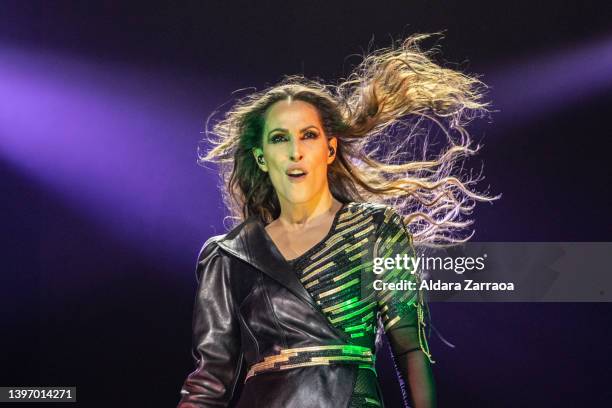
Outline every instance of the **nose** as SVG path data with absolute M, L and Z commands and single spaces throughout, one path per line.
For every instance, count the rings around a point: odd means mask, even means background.
M 294 139 L 292 143 L 291 142 L 290 159 L 292 161 L 300 161 L 303 157 L 299 140 Z

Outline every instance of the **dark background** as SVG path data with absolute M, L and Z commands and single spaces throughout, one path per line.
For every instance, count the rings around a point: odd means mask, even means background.
M 408 2 L 232 2 L 128 3 L 116 1 L 80 2 L 5 2 L 0 3 L 0 172 L 2 237 L 0 385 L 77 386 L 80 407 L 175 406 L 183 379 L 192 369 L 190 350 L 195 258 L 202 243 L 211 235 L 223 232 L 222 210 L 214 172 L 197 166 L 195 151 L 207 115 L 228 100 L 235 89 L 271 85 L 285 74 L 302 74 L 331 81 L 348 74 L 357 54 L 413 33 L 445 30 L 445 39 L 435 42 L 443 49 L 438 61 L 469 73 L 482 74 L 497 112 L 491 120 L 475 124 L 470 131 L 486 145 L 479 156 L 485 164 L 485 186 L 504 196 L 493 204 L 476 209 L 476 241 L 611 241 L 609 140 L 612 111 L 612 45 L 611 8 L 607 2 Z M 434 335 L 431 340 L 440 406 L 492 407 L 537 406 L 608 406 L 612 393 L 610 386 L 611 305 L 600 303 L 438 303 L 430 305 L 435 325 L 456 348 L 447 347 Z M 400 406 L 398 390 L 386 356 L 381 356 L 381 381 L 390 407 Z

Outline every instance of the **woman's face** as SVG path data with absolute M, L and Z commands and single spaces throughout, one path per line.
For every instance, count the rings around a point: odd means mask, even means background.
M 337 146 L 335 138 L 327 139 L 317 109 L 309 103 L 297 100 L 285 100 L 274 103 L 267 111 L 263 134 L 263 149 L 255 149 L 254 153 L 257 161 L 257 156 L 263 154 L 263 164 L 258 162 L 259 167 L 264 171 L 268 172 L 273 186 L 279 196 L 279 200 L 295 204 L 301 204 L 316 200 L 329 190 L 327 176 L 327 166 L 333 162 Z M 329 147 L 333 147 L 334 152 L 332 155 Z

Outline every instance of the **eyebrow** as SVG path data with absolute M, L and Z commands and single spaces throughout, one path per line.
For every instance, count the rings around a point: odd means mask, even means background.
M 270 134 L 276 131 L 280 131 L 287 132 L 288 130 L 284 128 L 276 128 L 274 129 L 273 129 L 268 132 L 268 136 L 270 136 Z M 300 132 L 303 132 L 311 128 L 316 128 L 314 129 L 319 130 L 317 125 L 310 125 L 300 130 Z

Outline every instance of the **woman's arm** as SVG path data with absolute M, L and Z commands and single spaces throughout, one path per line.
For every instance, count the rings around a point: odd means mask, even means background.
M 219 253 L 216 244 L 208 242 L 204 246 L 199 256 L 197 269 L 198 285 L 197 294 L 193 314 L 193 354 L 197 368 L 187 377 L 181 390 L 181 399 L 177 408 L 226 407 L 232 398 L 241 363 L 240 329 L 237 319 L 237 306 L 231 290 L 230 277 L 229 258 Z
M 437 403 L 436 401 L 435 384 L 430 364 L 428 359 L 421 350 L 407 353 L 398 358 L 400 369 L 407 378 L 415 408 L 426 408 L 435 407 Z
M 435 383 L 429 359 L 425 354 L 419 345 L 414 326 L 409 326 L 388 331 L 387 335 L 402 378 L 409 387 L 412 398 L 414 404 L 414 408 L 431 408 L 437 406 L 436 396 Z
M 390 344 L 393 356 L 397 363 L 399 372 L 403 380 L 409 387 L 415 408 L 428 408 L 437 406 L 435 384 L 430 364 L 431 360 L 425 332 L 425 303 L 421 291 L 415 290 L 399 290 L 379 291 L 378 296 L 382 321 Z M 416 256 L 412 242 L 412 237 L 408 231 L 402 217 L 392 208 L 388 208 L 385 212 L 385 219 L 377 233 L 377 245 L 375 249 L 375 256 L 395 258 L 398 254 L 402 258 L 406 255 L 411 258 Z M 386 271 L 381 276 L 383 281 L 392 282 L 411 281 L 417 289 L 420 279 L 415 267 L 407 268 L 402 265 Z

